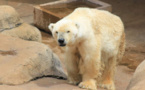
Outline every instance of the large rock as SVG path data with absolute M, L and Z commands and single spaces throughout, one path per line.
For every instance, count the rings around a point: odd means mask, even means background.
M 127 90 L 145 90 L 145 84 L 144 86 L 145 82 L 145 59 L 137 68 L 131 80 L 129 86 L 128 84 Z
M 58 57 L 53 53 L 49 47 L 41 43 L 37 42 L 31 42 L 8 36 L 0 34 L 0 43 L 1 41 L 0 48 L 0 84 L 10 84 L 14 85 L 17 84 L 21 84 L 29 81 L 38 77 L 50 75 L 66 78 L 66 75 L 65 75 Z
M 14 8 L 9 6 L 3 5 L 1 6 L 0 7 L 0 31 L 2 34 L 11 35 L 9 36 L 20 38 L 26 40 L 32 41 L 36 41 L 41 42 L 41 38 L 42 39 L 40 31 L 36 28 L 35 27 L 23 22 L 20 18 L 19 15 Z
M 19 15 L 13 7 L 5 5 L 1 5 L 0 8 L 0 32 L 6 30 L 6 29 L 10 29 L 18 26 L 23 22 L 20 18 Z

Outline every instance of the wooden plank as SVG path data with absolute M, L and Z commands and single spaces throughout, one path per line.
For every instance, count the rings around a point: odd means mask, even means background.
M 90 2 L 95 1 L 95 3 L 100 5 L 101 6 L 96 9 L 105 10 L 111 12 L 112 12 L 112 6 L 111 5 L 101 1 L 92 0 L 88 0 L 88 1 L 92 1 Z
M 79 0 L 70 0 L 66 1 L 57 1 L 43 4 L 40 4 L 40 8 L 41 7 L 46 9 L 53 8 L 66 7 L 66 5 L 69 3 L 76 2 Z
M 61 19 L 62 18 L 60 18 L 56 16 L 51 14 L 44 10 L 39 7 L 35 7 L 34 10 L 34 25 L 39 28 L 45 31 L 50 32 L 49 28 L 48 30 L 48 26 L 50 23 L 54 23 Z

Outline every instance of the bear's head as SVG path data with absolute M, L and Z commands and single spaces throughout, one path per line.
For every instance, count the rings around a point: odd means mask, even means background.
M 58 22 L 54 24 L 55 23 L 51 23 L 48 27 L 52 33 L 52 34 L 54 38 L 57 42 L 59 46 L 74 45 L 74 44 L 76 41 L 78 30 L 79 27 L 78 24 L 75 23 L 71 21 L 67 21 L 61 20 L 63 21 L 58 21 Z

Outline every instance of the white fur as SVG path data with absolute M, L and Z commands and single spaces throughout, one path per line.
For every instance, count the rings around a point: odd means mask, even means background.
M 52 30 L 55 39 L 59 37 L 59 34 L 57 35 L 55 34 L 56 30 L 59 33 L 64 33 L 64 39 L 69 40 L 67 41 L 66 50 L 66 56 L 65 54 L 66 61 L 66 65 L 68 73 L 68 78 L 70 83 L 75 84 L 79 82 L 82 82 L 78 85 L 82 88 L 92 89 L 96 89 L 96 87 L 95 83 L 100 84 L 101 84 L 102 87 L 113 90 L 115 89 L 113 80 L 115 68 L 116 66 L 117 60 L 121 58 L 124 52 L 124 47 L 125 49 L 124 42 L 125 37 L 124 34 L 124 27 L 122 22 L 119 17 L 112 14 L 106 11 L 94 9 L 84 8 L 78 8 L 73 12 L 69 15 L 57 22 Z M 71 33 L 67 34 L 65 29 L 69 29 Z M 67 38 L 71 38 L 72 39 L 67 39 Z

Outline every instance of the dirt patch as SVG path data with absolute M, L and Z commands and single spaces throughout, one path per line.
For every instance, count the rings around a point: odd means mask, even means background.
M 0 55 L 6 56 L 7 55 L 16 55 L 17 54 L 16 51 L 12 50 L 13 51 L 6 51 L 0 50 Z
M 126 52 L 124 56 L 122 61 L 121 61 L 120 65 L 124 65 L 129 67 L 130 68 L 135 70 L 140 63 L 145 59 L 145 54 L 144 53 L 130 52 Z

